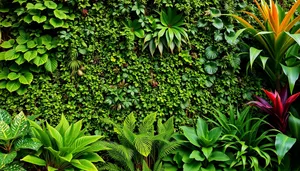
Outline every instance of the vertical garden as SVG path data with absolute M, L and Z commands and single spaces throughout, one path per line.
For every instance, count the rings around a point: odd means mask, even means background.
M 274 2 L 267 0 L 248 1 L 230 0 L 54 0 L 19 0 L 7 1 L 1 0 L 0 8 L 0 170 L 89 170 L 171 171 L 182 170 L 186 171 L 243 170 L 299 170 L 298 162 L 300 132 L 299 107 L 299 78 L 300 68 L 299 53 L 300 35 L 299 10 L 300 0 L 291 0 Z

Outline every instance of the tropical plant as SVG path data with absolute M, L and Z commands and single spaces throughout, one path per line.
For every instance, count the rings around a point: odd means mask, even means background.
M 221 138 L 224 148 L 224 150 L 230 157 L 229 167 L 239 170 L 244 170 L 247 168 L 258 171 L 264 168 L 272 168 L 272 153 L 275 155 L 274 139 L 276 131 L 271 129 L 264 131 L 262 130 L 268 123 L 263 120 L 265 119 L 257 118 L 252 116 L 250 110 L 250 106 L 246 107 L 242 111 L 236 110 L 230 105 L 229 116 L 227 116 L 219 111 L 215 109 L 216 113 L 213 113 L 214 119 L 209 119 L 210 122 L 219 127 L 223 129 L 223 134 Z M 263 161 L 265 162 L 258 162 Z
M 168 159 L 169 163 L 165 163 L 166 170 L 173 170 L 177 168 L 183 169 L 185 171 L 211 170 L 221 169 L 222 168 L 226 168 L 226 162 L 230 160 L 229 156 L 224 153 L 220 144 L 218 143 L 221 137 L 222 131 L 220 127 L 216 127 L 208 131 L 208 124 L 201 117 L 197 121 L 196 127 L 191 127 L 183 126 L 179 127 L 183 130 L 183 135 L 178 135 L 180 136 L 175 137 L 176 140 L 182 143 L 182 147 L 176 151 L 174 157 Z
M 144 38 L 145 32 L 144 34 L 144 30 L 141 28 L 141 24 L 137 21 L 139 20 L 133 20 L 135 21 L 128 20 L 126 24 L 125 22 L 123 23 L 130 31 L 131 32 L 136 36 L 139 38 Z
M 113 142 L 101 142 L 111 150 L 108 150 L 108 155 L 118 164 L 108 163 L 101 167 L 100 170 L 124 170 L 133 171 L 138 170 L 143 171 L 147 171 L 151 169 L 155 171 L 159 171 L 163 170 L 162 159 L 172 152 L 178 148 L 180 144 L 179 142 L 171 141 L 170 140 L 174 132 L 174 126 L 172 117 L 168 119 L 165 123 L 162 123 L 160 119 L 157 123 L 157 134 L 155 134 L 154 123 L 156 119 L 156 115 L 155 113 L 147 115 L 139 126 L 137 128 L 136 122 L 136 118 L 132 112 L 131 114 L 127 116 L 123 124 L 124 125 L 119 125 L 108 119 L 104 119 L 104 121 L 114 126 L 114 131 L 118 134 L 118 138 L 120 142 L 120 144 Z M 138 130 L 138 133 L 135 131 Z
M 272 102 L 273 106 L 268 103 L 267 101 L 260 97 L 256 96 L 257 101 L 252 101 L 247 104 L 251 105 L 256 106 L 266 113 L 270 115 L 272 119 L 273 125 L 276 129 L 280 130 L 282 133 L 286 133 L 289 116 L 289 115 L 288 111 L 291 104 L 300 96 L 300 92 L 297 93 L 289 97 L 288 96 L 288 89 L 286 85 L 281 91 L 279 94 L 275 89 L 274 93 L 268 91 L 264 89 L 263 90 L 267 96 Z
M 82 126 L 82 121 L 70 124 L 62 114 L 60 122 L 55 128 L 50 125 L 46 122 L 46 126 L 41 126 L 34 122 L 30 120 L 30 125 L 32 129 L 32 134 L 36 141 L 43 144 L 43 146 L 36 154 L 32 155 L 28 155 L 20 160 L 36 165 L 44 167 L 49 171 L 58 170 L 73 170 L 74 168 L 82 170 L 92 171 L 97 170 L 96 166 L 92 163 L 101 161 L 104 162 L 104 160 L 96 153 L 99 151 L 108 149 L 103 146 L 98 146 L 97 141 L 103 137 L 99 135 L 90 135 L 92 136 L 85 135 L 85 130 L 81 130 Z
M 177 9 L 167 8 L 166 10 L 162 10 L 160 13 L 160 20 L 152 18 L 150 22 L 151 26 L 146 29 L 147 34 L 146 35 L 144 39 L 144 48 L 149 47 L 152 57 L 157 47 L 159 51 L 161 55 L 162 55 L 164 47 L 170 49 L 172 54 L 173 52 L 175 47 L 177 47 L 179 52 L 180 51 L 182 43 L 188 43 L 189 39 L 185 29 L 182 27 L 184 24 L 184 18 L 182 14 L 177 14 Z
M 29 130 L 30 130 L 28 121 L 23 112 L 21 112 L 12 119 L 10 115 L 7 111 L 0 109 L 0 170 L 4 170 L 9 171 L 18 170 L 22 171 L 26 169 L 21 167 L 18 163 L 13 161 L 17 161 L 16 159 L 17 155 L 19 155 L 20 150 L 32 150 L 36 151 L 40 148 L 41 144 L 37 142 L 35 142 L 28 136 Z
M 229 14 L 241 23 L 245 28 L 237 32 L 235 38 L 242 32 L 246 30 L 261 44 L 264 49 L 264 51 L 257 49 L 253 47 L 250 48 L 250 66 L 252 66 L 256 58 L 259 57 L 262 63 L 258 63 L 266 72 L 272 81 L 276 82 L 276 89 L 279 90 L 281 89 L 280 81 L 282 81 L 284 74 L 288 77 L 289 86 L 292 93 L 295 83 L 299 76 L 299 68 L 300 64 L 299 57 L 293 55 L 289 55 L 288 52 L 293 48 L 299 48 L 300 40 L 299 33 L 300 33 L 298 21 L 300 20 L 300 16 L 293 18 L 293 16 L 300 4 L 300 0 L 297 0 L 288 12 L 285 12 L 281 6 L 277 3 L 272 0 L 270 0 L 270 6 L 264 1 L 266 0 L 261 0 L 261 5 L 255 0 L 254 0 L 257 6 L 261 16 L 263 20 L 261 21 L 258 16 L 252 13 L 246 11 L 242 11 L 251 17 L 256 21 L 255 25 L 251 25 L 249 22 L 242 18 L 237 15 Z M 263 51 L 265 54 L 260 55 Z

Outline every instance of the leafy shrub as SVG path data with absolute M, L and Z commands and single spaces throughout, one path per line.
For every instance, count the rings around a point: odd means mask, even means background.
M 41 144 L 32 140 L 28 134 L 30 129 L 29 127 L 29 123 L 23 112 L 22 112 L 15 116 L 13 120 L 12 119 L 10 115 L 7 111 L 0 109 L 0 159 L 1 157 L 0 164 L 0 170 L 6 170 L 8 171 L 19 170 L 21 171 L 26 170 L 20 166 L 17 161 L 18 161 L 16 157 L 20 155 L 20 151 L 25 149 L 30 150 L 36 151 L 40 148 Z
M 36 123 L 30 120 L 31 129 L 32 127 L 33 136 L 37 142 L 42 143 L 43 145 L 39 152 L 34 155 L 28 155 L 21 159 L 23 161 L 48 168 L 46 170 L 71 170 L 74 168 L 91 171 L 97 170 L 96 166 L 92 163 L 101 161 L 102 163 L 104 161 L 97 153 L 98 151 L 107 149 L 102 146 L 100 146 L 96 143 L 102 136 L 97 135 L 89 136 L 85 135 L 85 130 L 81 130 L 82 126 L 82 121 L 70 124 L 62 114 L 60 122 L 55 128 L 48 124 L 42 127 Z
M 151 170 L 158 171 L 163 170 L 162 159 L 175 150 L 181 144 L 177 142 L 171 142 L 170 139 L 174 132 L 173 118 L 169 118 L 165 123 L 158 121 L 157 126 L 157 134 L 155 134 L 154 123 L 156 119 L 156 114 L 151 114 L 145 117 L 141 124 L 137 127 L 136 121 L 137 122 L 136 118 L 133 114 L 129 114 L 126 118 L 123 125 L 119 125 L 110 120 L 105 119 L 106 122 L 114 125 L 114 129 L 118 136 L 120 144 L 113 142 L 102 142 L 110 149 L 108 152 L 109 156 L 117 163 L 108 163 L 101 167 L 100 170 L 129 170 L 127 171 L 144 170 L 142 171 Z

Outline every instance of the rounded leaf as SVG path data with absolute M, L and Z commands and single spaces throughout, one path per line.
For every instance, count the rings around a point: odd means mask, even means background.
M 218 70 L 218 67 L 216 63 L 214 62 L 209 62 L 205 64 L 204 68 L 207 73 L 213 75 L 211 74 L 215 74 Z
M 50 22 L 51 25 L 55 28 L 62 27 L 64 24 L 63 20 L 62 20 L 58 18 L 51 18 L 49 22 Z
M 55 2 L 51 1 L 45 1 L 44 4 L 47 8 L 52 9 L 56 9 L 57 8 L 57 4 Z
M 15 81 L 11 81 L 7 82 L 6 87 L 6 88 L 9 92 L 13 92 L 19 89 L 21 85 L 21 83 L 17 80 L 13 80 Z
M 19 78 L 20 76 L 20 75 L 14 72 L 10 72 L 8 75 L 8 79 L 11 80 L 15 80 Z
M 60 19 L 67 19 L 67 15 L 62 11 L 57 9 L 53 11 L 55 12 L 54 13 L 55 17 L 59 18 Z
M 27 84 L 27 85 L 31 83 L 33 80 L 33 74 L 30 72 L 26 72 L 22 74 L 19 79 L 19 82 L 23 84 Z

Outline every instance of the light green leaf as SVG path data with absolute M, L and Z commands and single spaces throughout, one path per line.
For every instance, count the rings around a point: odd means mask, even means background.
M 8 40 L 10 41 L 4 41 L 0 46 L 3 48 L 7 48 L 5 49 L 13 47 L 14 41 L 15 40 L 11 39 L 13 41 Z
M 24 72 L 26 73 L 22 73 L 19 79 L 19 82 L 23 84 L 27 84 L 27 85 L 31 84 L 31 83 L 33 80 L 33 74 L 30 72 Z
M 205 160 L 205 159 L 200 152 L 201 151 L 196 150 L 192 150 L 194 151 L 190 154 L 189 158 L 195 159 L 197 161 L 201 161 L 201 162 Z
M 50 72 L 54 72 L 56 69 L 58 65 L 57 61 L 54 59 L 48 58 L 47 62 L 45 64 L 45 69 Z
M 42 166 L 46 166 L 46 161 L 35 156 L 29 155 L 26 156 L 20 160 L 23 161 L 34 164 L 35 165 Z
M 6 83 L 8 82 L 4 81 L 0 81 L 0 89 L 5 89 L 6 87 Z
M 47 8 L 52 9 L 56 9 L 57 8 L 57 4 L 55 2 L 51 1 L 44 1 L 44 4 Z
M 269 58 L 270 57 L 266 57 L 260 56 L 261 61 L 263 65 L 263 69 L 265 70 L 266 63 Z
M 14 72 L 10 72 L 8 75 L 8 79 L 11 80 L 15 80 L 19 78 L 20 76 L 20 75 Z
M 230 158 L 224 153 L 220 151 L 216 151 L 212 152 L 213 153 L 209 156 L 208 160 L 209 162 L 214 161 L 222 161 L 222 162 L 230 160 Z
M 19 35 L 16 40 L 18 44 L 23 44 L 27 43 L 30 39 L 30 38 L 26 33 L 22 33 L 21 35 L 20 33 L 20 37 Z
M 38 23 L 42 23 L 46 21 L 47 19 L 47 17 L 45 16 L 34 16 L 33 15 L 32 20 L 37 22 Z
M 33 50 L 35 51 L 28 51 L 24 54 L 24 58 L 29 62 L 37 57 L 37 50 Z
M 16 81 L 11 81 L 7 82 L 6 87 L 6 89 L 10 92 L 12 92 L 18 90 L 20 88 L 21 84 L 18 80 L 14 80 Z
M 16 46 L 15 50 L 17 51 L 15 52 L 23 52 L 23 53 L 27 51 L 28 50 L 26 45 L 23 44 L 21 45 Z
M 290 92 L 292 95 L 293 93 L 292 94 L 295 84 L 295 82 L 298 80 L 299 76 L 299 70 L 300 72 L 299 66 L 292 67 L 288 67 L 281 64 L 282 70 L 283 68 L 284 74 L 288 77 Z
M 19 56 L 17 54 L 15 49 L 11 49 L 7 51 L 6 51 L 5 55 L 3 56 L 5 56 L 5 60 L 13 60 L 18 58 Z
M 11 123 L 11 128 L 12 136 L 15 138 L 22 136 L 24 136 L 28 133 L 29 129 L 29 124 L 26 117 L 23 112 L 20 112 L 19 114 L 15 116 L 15 117 Z
M 20 55 L 19 58 L 18 58 L 14 61 L 19 65 L 23 64 L 25 61 L 26 63 L 26 61 L 23 55 Z
M 62 27 L 64 25 L 64 21 L 58 18 L 51 18 L 49 21 L 51 25 L 55 28 Z
M 189 141 L 189 142 L 198 147 L 200 147 L 200 145 L 198 141 L 198 137 L 194 128 L 190 127 L 183 126 L 179 127 L 183 130 L 184 135 Z
M 35 9 L 40 10 L 44 10 L 46 7 L 41 3 L 36 3 L 34 7 Z
M 211 156 L 213 149 L 213 147 L 202 147 L 201 149 L 203 153 L 207 160 L 208 158 L 209 160 L 210 155 Z
M 6 141 L 11 139 L 12 137 L 12 133 L 10 128 L 8 124 L 3 121 L 0 121 L 0 131 L 1 129 L 0 134 L 0 139 Z
M 37 56 L 34 60 L 34 64 L 37 64 L 35 65 L 40 66 L 46 63 L 48 59 L 48 55 L 47 54 L 43 54 L 41 57 Z
M 42 145 L 41 143 L 33 141 L 31 138 L 21 138 L 16 141 L 15 142 L 15 148 L 16 150 L 25 149 L 29 149 L 37 151 Z
M 55 18 L 56 17 L 59 19 L 67 19 L 67 16 L 64 12 L 64 11 L 56 9 L 54 11 Z
M 263 50 L 259 50 L 253 47 L 251 47 L 250 50 L 250 63 L 251 69 L 255 60 L 259 55 L 262 51 Z
M 3 153 L 0 152 L 0 160 L 1 158 L 0 163 L 0 168 L 2 168 L 8 164 L 12 163 L 15 158 L 17 155 L 18 154 L 14 151 L 7 154 Z
M 83 159 L 75 159 L 71 161 L 71 164 L 77 168 L 79 168 L 81 170 L 93 171 L 97 171 L 97 169 L 95 165 L 91 162 L 87 160 Z

